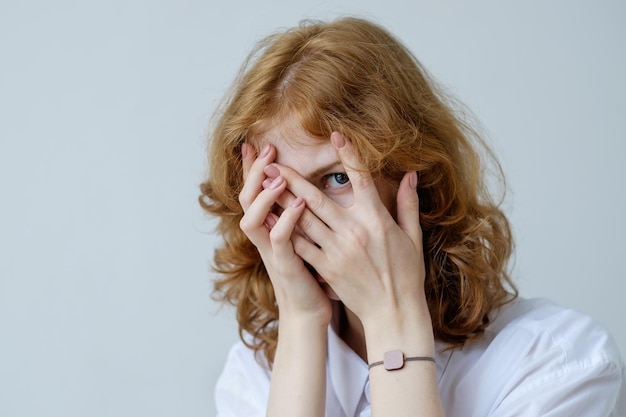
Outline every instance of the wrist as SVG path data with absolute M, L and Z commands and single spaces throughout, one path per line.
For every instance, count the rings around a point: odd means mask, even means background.
M 291 300 L 280 300 L 277 298 L 279 313 L 279 323 L 293 324 L 295 326 L 301 326 L 325 329 L 327 328 L 332 318 L 332 310 L 330 304 L 326 299 L 326 304 L 308 309 L 302 307 L 296 304 Z
M 366 321 L 362 322 L 366 341 L 368 359 L 370 363 L 381 360 L 386 352 L 394 350 L 401 350 L 406 356 L 433 356 L 435 351 L 434 344 L 434 337 L 431 319 L 427 309 L 423 312 L 418 309 L 405 312 L 397 311 L 390 311 L 370 318 Z
M 300 320 L 290 319 L 279 321 L 276 359 L 281 358 L 281 362 L 292 365 L 302 366 L 302 362 L 303 358 L 310 362 L 314 362 L 316 358 L 323 362 L 326 356 L 328 329 L 317 325 L 312 326 L 310 322 L 305 322 Z
M 281 314 L 278 321 L 279 336 L 287 334 L 306 339 L 316 338 L 327 333 L 329 322 L 314 315 L 302 314 Z
M 330 309 L 327 311 L 300 311 L 279 309 L 279 324 L 282 323 L 290 326 L 325 330 L 328 326 L 332 318 L 332 312 Z

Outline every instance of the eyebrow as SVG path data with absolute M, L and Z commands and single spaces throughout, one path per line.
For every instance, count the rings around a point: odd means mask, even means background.
M 337 160 L 330 163 L 324 165 L 303 176 L 308 182 L 312 182 L 312 180 L 317 178 L 326 173 L 334 169 L 335 167 L 342 166 L 340 161 L 338 160 Z

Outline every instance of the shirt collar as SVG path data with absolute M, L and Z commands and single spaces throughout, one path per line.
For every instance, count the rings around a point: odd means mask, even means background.
M 327 371 L 330 377 L 329 379 L 337 398 L 344 412 L 348 416 L 354 416 L 368 379 L 368 366 L 335 332 L 330 325 L 328 328 L 328 352 Z

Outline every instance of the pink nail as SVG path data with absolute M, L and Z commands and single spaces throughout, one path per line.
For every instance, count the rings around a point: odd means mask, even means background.
M 417 178 L 417 173 L 414 171 L 409 174 L 409 184 L 414 190 L 417 186 L 418 181 Z
M 346 143 L 345 139 L 341 133 L 337 132 L 333 132 L 331 135 L 331 141 L 335 147 L 339 149 L 340 148 L 344 147 Z
M 279 176 L 280 177 L 275 178 L 272 182 L 270 186 L 271 189 L 275 189 L 279 187 L 283 182 L 283 178 Z
M 300 207 L 304 202 L 304 200 L 302 197 L 298 197 L 293 201 L 294 202 L 290 205 L 294 208 Z
M 260 157 L 264 157 L 268 155 L 270 151 L 270 144 L 266 144 L 262 149 L 261 154 L 260 152 Z
M 273 165 L 269 165 L 264 168 L 264 173 L 269 177 L 274 178 L 280 176 L 280 170 L 274 166 Z
M 270 215 L 269 214 L 266 218 L 265 222 L 266 226 L 270 229 L 274 227 L 276 223 L 276 220 Z

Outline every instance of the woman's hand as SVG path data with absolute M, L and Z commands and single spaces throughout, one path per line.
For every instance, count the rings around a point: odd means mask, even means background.
M 408 172 L 397 185 L 386 180 L 376 182 L 357 160 L 349 143 L 336 132 L 330 137 L 353 188 L 353 203 L 347 207 L 340 206 L 291 168 L 273 163 L 263 169 L 270 178 L 285 178 L 288 189 L 276 198 L 281 207 L 288 207 L 295 198 L 305 198 L 307 206 L 297 220 L 299 232 L 292 235 L 293 250 L 320 273 L 349 310 L 357 316 L 363 326 L 368 363 L 382 360 L 386 351 L 399 349 L 408 356 L 434 356 L 434 338 L 424 290 L 425 271 L 416 187 L 417 179 L 415 172 Z M 442 416 L 437 383 L 436 368 L 431 362 L 411 362 L 401 370 L 390 372 L 379 366 L 370 371 L 372 416 L 408 416 L 418 414 Z M 353 330 L 357 324 L 349 313 L 347 321 Z M 396 191 L 395 208 L 391 190 Z M 295 360 L 288 365 L 303 365 Z
M 294 196 L 287 198 L 287 192 L 280 199 L 281 205 L 287 205 L 296 195 L 305 198 L 308 209 L 299 217 L 298 225 L 305 237 L 298 235 L 293 236 L 295 252 L 314 267 L 334 290 L 345 305 L 358 316 L 367 331 L 369 323 L 377 332 L 391 321 L 411 321 L 409 328 L 422 327 L 428 332 L 432 330 L 423 287 L 425 274 L 422 243 L 422 236 L 419 220 L 416 172 L 406 174 L 399 184 L 396 198 L 397 222 L 381 200 L 374 180 L 356 158 L 349 142 L 339 132 L 334 132 L 331 138 L 352 185 L 354 201 L 350 207 L 340 207 L 292 169 L 278 164 L 272 164 L 287 181 L 288 189 Z M 270 168 L 266 172 L 276 172 Z
M 305 319 L 309 324 L 311 320 L 325 328 L 331 319 L 331 309 L 329 300 L 305 265 L 301 257 L 294 252 L 292 241 L 295 227 L 305 208 L 305 203 L 302 198 L 292 199 L 283 209 L 279 217 L 272 210 L 277 200 L 286 189 L 286 182 L 282 175 L 268 180 L 263 171 L 266 166 L 272 162 L 276 156 L 275 149 L 270 145 L 266 145 L 257 157 L 254 148 L 248 144 L 242 144 L 242 157 L 244 185 L 238 198 L 245 213 L 240 222 L 240 227 L 257 248 L 272 282 L 279 308 L 281 321 Z

